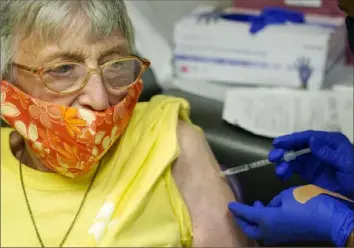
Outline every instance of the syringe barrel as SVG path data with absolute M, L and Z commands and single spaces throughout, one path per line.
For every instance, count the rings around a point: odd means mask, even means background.
M 307 149 L 302 149 L 302 150 L 286 152 L 283 157 L 283 160 L 288 162 L 289 161 L 293 160 L 298 156 L 309 153 L 311 152 L 310 148 L 305 148 Z

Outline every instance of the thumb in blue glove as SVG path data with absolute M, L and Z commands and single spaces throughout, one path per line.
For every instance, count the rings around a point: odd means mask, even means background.
M 354 154 L 353 147 L 347 137 L 340 133 L 334 132 L 310 131 L 305 131 L 282 136 L 277 138 L 272 142 L 275 148 L 270 152 L 268 157 L 271 162 L 276 163 L 276 174 L 286 181 L 294 172 L 298 174 L 309 183 L 314 184 L 325 189 L 336 192 L 351 198 L 354 193 Z M 295 160 L 288 162 L 281 161 L 285 151 L 302 149 L 309 147 L 312 153 L 299 156 Z
M 294 187 L 282 192 L 271 201 L 266 208 L 261 202 L 257 202 L 252 206 L 248 206 L 241 203 L 234 202 L 229 204 L 229 208 L 242 230 L 249 238 L 257 240 L 262 239 L 269 244 L 273 244 L 298 241 L 331 241 L 338 246 L 344 246 L 347 239 L 354 228 L 353 210 L 349 208 L 346 204 L 328 195 L 320 195 L 303 204 L 297 201 L 294 197 L 293 193 Z

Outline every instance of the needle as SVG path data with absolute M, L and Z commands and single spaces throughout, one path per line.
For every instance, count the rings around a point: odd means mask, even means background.
M 236 174 L 247 171 L 257 168 L 266 166 L 273 163 L 268 160 L 269 159 L 263 159 L 265 160 L 261 160 L 246 164 L 233 167 L 225 170 L 221 172 L 220 173 L 221 176 L 224 176 Z M 283 161 L 290 161 L 296 159 L 297 156 L 300 156 L 304 154 L 310 153 L 312 151 L 308 148 L 296 151 L 290 151 L 285 153 L 283 157 Z

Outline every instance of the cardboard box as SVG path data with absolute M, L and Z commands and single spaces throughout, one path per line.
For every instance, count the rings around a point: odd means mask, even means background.
M 306 15 L 306 24 L 299 24 L 287 23 L 283 25 L 270 25 L 256 34 L 250 34 L 250 23 L 230 21 L 220 19 L 208 22 L 199 18 L 201 14 L 209 11 L 213 8 L 201 8 L 176 23 L 174 33 L 174 70 L 177 77 L 183 79 L 193 79 L 211 81 L 219 81 L 234 84 L 246 84 L 263 86 L 300 87 L 305 87 L 311 90 L 321 89 L 326 74 L 338 63 L 343 63 L 346 41 L 345 20 L 341 17 L 333 18 L 310 15 Z M 259 15 L 259 11 L 240 9 L 233 9 L 228 12 Z
M 338 6 L 338 1 L 332 0 L 334 1 L 326 0 L 263 0 L 259 1 L 245 0 L 233 0 L 234 6 L 240 8 L 255 9 L 260 10 L 266 7 L 278 7 L 285 8 L 296 11 L 300 11 L 307 14 L 315 14 L 336 17 L 340 16 L 341 17 L 345 17 L 346 15 Z M 354 65 L 354 57 L 351 52 L 348 43 L 346 54 L 346 60 L 347 64 Z

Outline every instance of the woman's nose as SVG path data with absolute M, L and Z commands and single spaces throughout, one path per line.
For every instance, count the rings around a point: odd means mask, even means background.
M 103 79 L 100 74 L 98 70 L 90 70 L 88 81 L 86 85 L 83 89 L 80 95 L 79 100 L 79 104 L 83 107 L 91 109 L 97 111 L 102 111 L 106 109 L 110 106 L 108 96 L 106 89 L 104 85 Z

